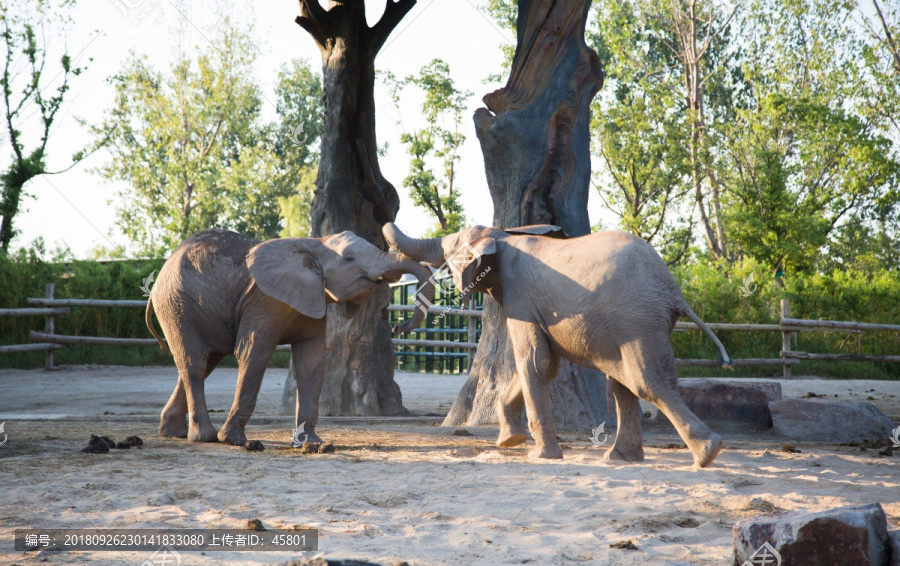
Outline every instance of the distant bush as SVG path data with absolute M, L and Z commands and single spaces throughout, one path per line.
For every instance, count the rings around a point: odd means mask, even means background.
M 727 269 L 715 264 L 702 262 L 672 269 L 687 301 L 705 322 L 756 323 L 778 323 L 781 298 L 789 298 L 792 317 L 799 318 L 900 324 L 900 276 L 884 271 L 862 276 L 852 272 L 837 271 L 827 274 L 792 276 L 777 280 L 750 261 Z M 25 307 L 27 297 L 44 297 L 46 283 L 56 281 L 55 297 L 125 300 L 143 299 L 141 289 L 144 278 L 162 268 L 163 259 L 102 261 L 46 261 L 38 250 L 22 250 L 0 262 L 0 308 Z M 56 332 L 69 335 L 150 338 L 142 309 L 74 307 L 69 315 L 56 317 Z M 812 331 L 798 333 L 792 349 L 816 353 L 860 353 L 875 355 L 900 355 L 900 332 L 869 332 L 859 335 L 844 331 L 828 332 Z M 57 364 L 173 365 L 171 356 L 153 347 L 69 346 L 55 353 Z M 793 366 L 793 373 L 845 378 L 900 379 L 900 364 L 861 362 L 802 362 Z M 781 333 L 721 331 L 716 332 L 733 358 L 778 358 L 781 347 Z M 672 335 L 676 357 L 718 359 L 718 353 L 710 340 L 700 332 L 677 332 Z M 28 343 L 29 330 L 43 330 L 43 317 L 0 318 L 0 344 Z M 733 374 L 718 368 L 679 368 L 679 376 L 727 375 L 744 376 L 781 376 L 781 366 L 737 368 Z M 0 355 L 0 367 L 40 367 L 43 363 L 43 352 Z M 429 370 L 443 372 L 454 366 L 462 370 L 464 359 L 444 363 L 437 360 L 400 357 L 397 362 L 406 369 L 424 364 Z M 419 338 L 465 340 L 465 333 L 444 336 L 432 332 Z M 278 352 L 270 365 L 287 368 L 290 355 Z M 453 318 L 445 326 L 465 328 L 465 320 Z M 227 358 L 222 365 L 234 367 L 234 358 Z M 456 305 L 454 297 L 447 297 L 448 304 Z M 744 296 L 743 285 L 751 294 Z M 754 280 L 746 282 L 752 272 Z M 401 302 L 410 298 L 396 297 Z
M 766 275 L 758 265 L 748 261 L 729 268 L 729 274 L 716 264 L 701 263 L 675 268 L 673 272 L 688 302 L 702 320 L 712 322 L 778 324 L 780 317 L 780 299 L 789 299 L 792 318 L 865 322 L 900 325 L 900 275 L 882 271 L 869 275 L 840 271 L 823 274 L 788 276 L 778 281 L 773 275 Z M 843 331 L 810 331 L 796 334 L 792 349 L 814 353 L 858 353 L 876 355 L 900 355 L 900 332 L 869 332 L 859 335 Z M 846 378 L 900 379 L 900 363 L 804 361 L 793 366 L 793 373 Z M 718 331 L 718 335 L 733 358 L 778 358 L 781 350 L 781 333 L 775 332 Z M 676 357 L 717 359 L 718 355 L 712 342 L 700 332 L 677 332 L 672 336 Z M 743 376 L 781 375 L 780 367 L 736 368 L 734 375 Z M 715 368 L 684 368 L 679 368 L 679 375 L 723 375 L 723 370 Z M 754 291 L 747 297 L 741 288 L 750 273 L 756 274 L 746 289 Z

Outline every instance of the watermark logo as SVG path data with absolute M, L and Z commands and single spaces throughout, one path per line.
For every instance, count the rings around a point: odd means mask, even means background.
M 297 147 L 303 146 L 307 144 L 307 136 L 304 130 L 305 123 L 301 121 L 292 131 L 289 137 L 291 141 L 291 144 Z
M 4 430 L 5 424 L 5 422 L 1 422 L 3 423 L 0 423 L 0 432 L 3 436 L 2 442 L 1 440 L 0 442 L 0 446 L 1 446 L 5 445 L 8 439 L 8 437 Z
M 143 566 L 181 566 L 182 561 L 180 554 L 176 551 L 166 546 L 162 546 L 147 560 L 140 565 Z
M 594 448 L 599 448 L 603 446 L 607 443 L 609 436 L 605 431 L 605 420 L 597 427 L 592 430 L 592 435 L 590 439 Z M 603 439 L 599 440 L 601 435 L 603 435 Z
M 154 281 L 155 271 L 153 271 L 149 276 L 143 279 L 143 284 L 139 287 L 145 297 L 150 297 L 153 281 Z
M 892 430 L 892 435 L 890 438 L 893 444 L 892 448 L 900 448 L 900 425 L 898 427 Z M 2 432 L 2 424 L 0 424 L 0 432 Z
M 111 0 L 112 4 L 116 7 L 125 19 L 132 25 L 136 25 L 142 21 L 150 11 L 160 3 L 160 0 Z
M 743 284 L 740 288 L 741 293 L 743 297 L 748 297 L 754 294 L 758 290 L 758 285 L 754 282 L 755 272 L 754 271 L 744 279 Z
M 780 566 L 782 563 L 782 559 L 779 553 L 771 546 L 769 542 L 764 542 L 762 546 L 758 548 L 751 557 L 740 566 Z
M 445 263 L 432 274 L 428 281 L 436 288 L 440 288 L 443 293 L 452 294 L 456 286 L 453 275 L 457 276 L 461 282 L 464 270 L 470 267 L 477 268 L 481 265 L 481 258 L 483 254 L 468 243 L 464 243 L 458 248 L 446 259 Z M 416 289 L 415 295 L 419 304 L 418 308 L 428 315 L 428 309 L 435 305 L 422 293 L 424 283 Z M 460 296 L 464 297 L 492 270 L 490 265 L 484 270 L 465 288 L 459 289 Z M 437 322 L 453 309 L 446 307 L 437 318 Z M 474 266 L 470 265 L 474 262 Z
M 305 433 L 305 420 L 293 432 L 293 434 L 291 446 L 295 448 L 302 447 L 308 438 L 308 434 Z M 303 435 L 303 439 L 301 441 L 300 436 Z

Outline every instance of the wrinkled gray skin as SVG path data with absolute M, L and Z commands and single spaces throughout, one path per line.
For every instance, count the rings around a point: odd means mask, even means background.
M 447 260 L 458 288 L 487 292 L 501 305 L 507 319 L 508 332 L 514 348 L 517 376 L 498 400 L 499 446 L 516 446 L 526 441 L 529 433 L 520 421 L 523 402 L 536 446 L 528 456 L 542 458 L 562 458 L 562 453 L 556 439 L 548 385 L 555 379 L 560 356 L 584 367 L 601 370 L 611 378 L 618 416 L 617 437 L 605 456 L 612 460 L 643 461 L 639 398 L 652 402 L 668 417 L 690 449 L 698 466 L 708 466 L 722 448 L 722 440 L 691 412 L 677 393 L 677 376 L 670 336 L 678 316 L 686 316 L 699 325 L 720 348 L 722 365 L 730 368 L 731 361 L 715 334 L 692 312 L 659 254 L 647 242 L 624 232 L 606 231 L 568 240 L 556 226 L 534 226 L 505 230 L 478 226 L 434 240 L 408 238 L 389 222 L 382 230 L 389 245 L 411 258 L 439 267 Z
M 297 386 L 296 427 L 304 422 L 309 441 L 321 441 L 314 431 L 326 362 L 325 317 L 327 302 L 364 303 L 383 282 L 394 282 L 407 272 L 426 282 L 431 274 L 427 267 L 401 256 L 386 253 L 349 231 L 319 239 L 307 238 L 279 239 L 261 242 L 227 230 L 206 230 L 187 238 L 165 263 L 153 287 L 146 314 L 147 326 L 165 348 L 151 321 L 154 308 L 179 371 L 179 382 L 161 414 L 160 435 L 204 442 L 220 441 L 235 445 L 246 445 L 245 427 L 254 409 L 263 374 L 277 345 L 290 343 Z M 238 360 L 239 374 L 233 405 L 223 428 L 217 433 L 210 421 L 204 394 L 204 380 L 225 356 L 233 353 Z M 393 331 L 406 332 L 421 325 L 425 312 L 417 308 L 413 317 Z M 434 288 L 423 289 L 424 296 L 430 301 Z

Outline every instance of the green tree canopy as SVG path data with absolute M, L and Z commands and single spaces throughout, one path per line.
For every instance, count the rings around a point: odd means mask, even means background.
M 459 150 L 466 137 L 459 131 L 466 100 L 471 96 L 470 92 L 458 91 L 451 77 L 449 67 L 443 60 L 435 59 L 418 72 L 399 81 L 392 73 L 384 73 L 385 81 L 391 89 L 391 95 L 397 109 L 401 111 L 400 96 L 404 88 L 414 86 L 425 96 L 420 109 L 426 123 L 425 128 L 402 133 L 401 140 L 411 157 L 409 173 L 402 183 L 408 189 L 415 205 L 426 209 L 437 221 L 437 226 L 428 233 L 429 237 L 436 237 L 461 230 L 466 223 L 463 207 L 459 200 L 459 187 L 454 185 L 456 178 L 455 167 L 460 158 Z M 432 163 L 439 162 L 439 172 L 435 173 Z
M 0 176 L 0 254 L 5 255 L 16 232 L 14 220 L 20 209 L 26 183 L 37 176 L 62 172 L 46 170 L 46 154 L 47 144 L 72 78 L 81 74 L 85 67 L 74 64 L 68 50 L 64 50 L 57 64 L 48 60 L 48 45 L 52 44 L 52 38 L 65 33 L 71 20 L 69 13 L 74 1 L 53 2 L 42 0 L 5 0 L 0 5 L 0 36 L 2 40 L 3 60 L 0 84 L 4 108 L 3 127 L 0 131 L 0 144 L 9 146 L 13 155 L 12 163 Z M 26 148 L 25 136 L 36 132 L 36 142 L 30 149 Z M 72 157 L 73 165 L 85 158 L 84 152 L 79 151 Z M 50 89 L 50 84 L 62 78 L 56 89 Z
M 152 69 L 144 57 L 132 56 L 123 69 L 110 80 L 116 90 L 115 102 L 102 124 L 95 129 L 97 136 L 108 140 L 112 159 L 98 170 L 105 178 L 127 182 L 118 205 L 118 225 L 142 253 L 163 254 L 193 232 L 214 227 L 229 228 L 260 239 L 276 237 L 284 226 L 279 209 L 279 199 L 293 196 L 304 171 L 315 161 L 313 147 L 321 128 L 320 84 L 307 65 L 295 62 L 281 70 L 276 91 L 279 116 L 275 123 L 262 123 L 264 97 L 251 72 L 257 53 L 251 30 L 241 30 L 226 18 L 220 25 L 211 47 L 196 49 L 196 56 L 179 53 L 167 73 Z
M 859 252 L 867 258 L 890 258 L 895 248 L 900 172 L 896 126 L 897 80 L 884 80 L 895 71 L 890 36 L 893 12 L 887 12 L 884 27 L 871 18 L 869 27 L 851 24 L 860 13 L 856 3 L 821 0 L 747 0 L 729 4 L 708 1 L 610 0 L 598 4 L 591 39 L 605 66 L 608 81 L 595 106 L 596 152 L 602 165 L 596 180 L 601 197 L 620 219 L 620 226 L 657 245 L 669 261 L 676 261 L 699 235 L 706 242 L 706 254 L 728 263 L 750 258 L 772 270 L 808 271 L 835 265 L 821 259 L 832 249 L 849 258 L 858 256 L 846 248 L 847 240 L 866 232 L 885 245 L 884 253 L 872 253 L 871 246 Z

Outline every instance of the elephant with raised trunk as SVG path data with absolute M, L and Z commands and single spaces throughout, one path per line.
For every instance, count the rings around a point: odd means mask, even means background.
M 517 376 L 498 400 L 499 446 L 516 446 L 526 441 L 529 433 L 520 420 L 524 404 L 535 446 L 530 457 L 562 458 L 551 413 L 549 383 L 555 379 L 560 356 L 578 365 L 602 371 L 610 377 L 618 416 L 617 438 L 605 455 L 610 460 L 643 461 L 639 398 L 653 403 L 669 418 L 701 467 L 709 466 L 722 448 L 722 440 L 691 412 L 677 392 L 676 363 L 670 339 L 676 320 L 683 315 L 697 324 L 719 348 L 722 366 L 731 368 L 732 362 L 720 341 L 690 308 L 661 257 L 648 243 L 633 235 L 612 230 L 569 239 L 556 226 L 531 226 L 506 230 L 479 226 L 435 239 L 417 239 L 406 236 L 391 222 L 382 227 L 387 243 L 406 256 L 438 267 L 448 263 L 456 285 L 464 291 L 485 291 L 495 299 L 504 312 L 514 352 Z
M 179 373 L 178 384 L 162 412 L 159 435 L 205 442 L 220 441 L 235 445 L 246 445 L 245 427 L 254 409 L 263 374 L 277 345 L 290 343 L 293 362 L 293 376 L 297 383 L 296 428 L 304 422 L 309 441 L 322 441 L 314 431 L 318 416 L 318 406 L 326 365 L 326 303 L 337 302 L 361 305 L 383 284 L 398 280 L 408 272 L 427 282 L 431 270 L 408 258 L 386 253 L 349 231 L 322 238 L 290 238 L 261 242 L 228 230 L 206 230 L 187 238 L 164 264 L 153 287 L 146 311 L 146 323 L 160 344 L 172 351 Z M 237 357 L 239 375 L 233 405 L 222 429 L 217 433 L 210 420 L 204 394 L 204 380 L 224 357 L 231 353 Z M 420 308 L 410 320 L 395 328 L 394 332 L 407 332 L 420 325 L 426 313 Z M 151 319 L 154 309 L 167 341 L 167 346 L 155 330 Z M 427 283 L 421 300 L 431 301 L 434 287 Z

